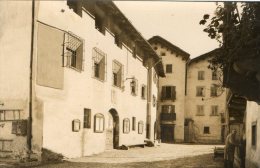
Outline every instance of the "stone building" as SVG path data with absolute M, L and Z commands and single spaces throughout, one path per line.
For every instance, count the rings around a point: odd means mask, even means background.
M 184 142 L 184 136 L 185 102 L 185 91 L 186 75 L 185 77 L 186 69 L 186 64 L 189 58 L 189 54 L 176 46 L 172 44 L 168 41 L 159 36 L 155 36 L 148 40 L 152 46 L 159 56 L 160 55 L 163 63 L 166 76 L 165 78 L 159 78 L 158 107 L 158 134 L 162 142 Z
M 224 120 L 225 116 L 226 102 L 226 91 L 222 87 L 222 78 L 221 71 L 213 71 L 208 68 L 209 64 L 209 60 L 214 54 L 216 50 L 210 52 L 190 60 L 187 67 L 187 81 L 185 109 L 185 141 L 188 142 L 211 143 L 218 143 L 223 142 L 225 126 L 225 122 Z
M 1 52 L 0 63 L 0 90 L 1 94 L 0 103 L 0 156 L 25 155 L 28 150 L 40 154 L 43 149 L 47 149 L 70 158 L 84 156 L 102 152 L 107 149 L 116 148 L 122 145 L 132 145 L 143 144 L 145 139 L 154 140 L 155 132 L 154 127 L 156 118 L 157 82 L 159 76 L 164 77 L 163 67 L 157 54 L 148 43 L 114 4 L 109 1 L 69 1 L 6 1 L 0 2 L 0 18 L 1 22 L 0 35 Z

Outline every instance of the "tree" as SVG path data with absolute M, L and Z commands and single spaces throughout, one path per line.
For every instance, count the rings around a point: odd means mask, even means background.
M 239 7 L 237 2 L 224 2 L 224 4 L 217 4 L 216 10 L 214 16 L 210 17 L 207 13 L 200 22 L 201 25 L 206 25 L 206 27 L 203 31 L 207 33 L 210 38 L 219 41 L 220 47 L 215 57 L 211 58 L 209 68 L 214 69 L 221 68 L 224 72 L 224 79 L 223 84 L 240 94 L 252 100 L 260 101 L 260 31 L 260 2 L 247 2 L 239 3 Z M 241 86 L 235 86 L 233 81 L 241 82 Z M 246 91 L 249 87 L 251 91 Z M 238 9 L 242 9 L 240 13 Z M 235 84 L 239 85 L 239 83 Z

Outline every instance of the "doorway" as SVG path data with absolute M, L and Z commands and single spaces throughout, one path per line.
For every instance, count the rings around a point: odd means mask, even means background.
M 110 109 L 108 113 L 108 120 L 106 128 L 106 150 L 115 149 L 119 147 L 119 117 L 117 111 L 114 109 Z
M 174 143 L 174 125 L 161 125 L 161 139 L 163 143 Z

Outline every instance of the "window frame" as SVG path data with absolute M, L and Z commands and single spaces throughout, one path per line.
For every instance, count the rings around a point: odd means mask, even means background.
M 129 118 L 124 118 L 123 121 L 123 133 L 126 134 L 130 133 L 130 122 Z
M 99 113 L 97 113 L 96 115 L 95 113 L 94 120 L 94 132 L 97 133 L 103 133 L 105 128 L 105 118 L 103 114 Z M 99 123 L 98 126 L 99 126 L 97 129 L 97 122 Z M 103 126 L 101 123 L 103 119 Z M 104 127 L 101 127 L 102 126 Z
M 143 121 L 139 121 L 138 124 L 138 134 L 143 134 L 144 129 L 144 125 Z
M 199 72 L 198 70 L 198 80 L 205 80 L 205 71 L 200 70 Z
M 203 129 L 203 134 L 210 134 L 210 127 L 208 126 L 204 126 Z
M 83 115 L 83 129 L 90 129 L 91 127 L 91 109 L 84 108 Z
M 172 66 L 172 64 L 166 64 L 166 68 L 165 71 L 168 75 L 169 74 L 173 73 Z
M 196 97 L 205 97 L 205 86 L 197 86 L 196 89 Z M 199 89 L 200 89 L 200 90 L 199 91 Z

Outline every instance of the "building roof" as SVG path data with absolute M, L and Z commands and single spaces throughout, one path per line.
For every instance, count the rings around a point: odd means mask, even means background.
M 165 77 L 164 68 L 159 56 L 157 54 L 153 49 L 149 42 L 145 39 L 125 16 L 119 9 L 112 1 L 104 1 L 100 0 L 102 1 L 83 1 L 86 3 L 88 2 L 95 3 L 94 6 L 96 5 L 97 6 L 103 10 L 107 19 L 105 19 L 105 27 L 107 27 L 112 33 L 117 34 L 117 33 L 121 35 L 122 36 L 122 40 L 126 45 L 134 51 L 133 46 L 137 47 L 136 51 L 137 55 L 141 56 L 143 60 L 145 60 L 149 58 L 153 58 L 155 63 L 154 68 L 158 75 L 162 77 Z M 111 26 L 110 21 L 112 21 L 116 23 L 118 28 L 112 27 Z M 94 17 L 96 13 L 97 14 L 95 10 L 91 9 L 89 11 Z M 127 41 L 124 37 L 128 37 L 128 39 L 131 39 L 131 42 Z M 84 7 L 88 8 L 89 4 Z
M 192 63 L 207 59 L 214 56 L 219 49 L 220 48 L 217 48 L 213 50 L 201 55 L 190 60 L 188 64 L 192 64 Z
M 191 55 L 180 48 L 174 45 L 170 42 L 159 36 L 154 36 L 148 40 L 151 43 L 159 43 L 168 48 L 174 52 L 175 52 L 179 55 L 183 57 L 184 60 L 185 58 L 186 62 L 189 58 L 190 56 Z

